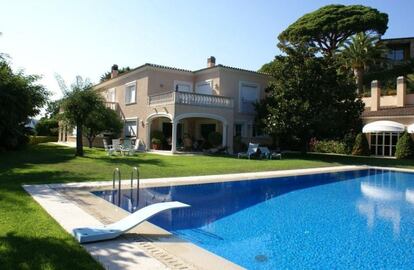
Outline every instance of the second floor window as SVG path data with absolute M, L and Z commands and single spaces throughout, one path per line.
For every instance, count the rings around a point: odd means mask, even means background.
M 249 83 L 241 82 L 240 84 L 240 88 L 239 111 L 242 113 L 247 113 L 251 114 L 255 113 L 255 110 L 254 103 L 258 101 L 259 99 L 259 87 L 257 84 L 253 83 Z
M 390 49 L 388 53 L 388 59 L 395 61 L 400 61 L 404 60 L 404 49 Z
M 128 104 L 135 103 L 136 101 L 136 87 L 135 83 L 131 83 L 133 84 L 128 84 L 126 85 L 125 94 L 125 103 Z
M 174 81 L 174 90 L 178 92 L 192 92 L 192 83 L 183 81 Z

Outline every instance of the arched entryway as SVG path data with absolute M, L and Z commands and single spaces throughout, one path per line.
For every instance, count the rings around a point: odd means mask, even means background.
M 207 150 L 213 148 L 223 148 L 227 146 L 227 133 L 228 125 L 227 120 L 223 117 L 218 115 L 201 113 L 189 113 L 185 114 L 182 114 L 175 117 L 172 124 L 172 152 L 194 152 Z M 216 141 L 216 145 L 211 144 L 212 137 L 219 138 L 218 135 L 222 137 L 220 142 Z M 211 133 L 213 133 L 217 136 L 212 136 Z
M 147 133 L 146 138 L 147 150 L 159 150 L 172 151 L 172 115 L 165 113 L 156 113 L 147 117 L 146 122 L 146 129 Z

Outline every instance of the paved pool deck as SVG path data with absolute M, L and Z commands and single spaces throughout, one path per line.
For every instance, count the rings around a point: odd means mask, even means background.
M 189 269 L 243 269 L 243 268 L 225 259 L 195 245 L 179 238 L 159 227 L 148 222 L 144 222 L 119 238 L 113 240 L 82 245 L 89 253 L 107 269 Z M 35 185 L 23 185 L 24 189 L 69 233 L 72 234 L 73 229 L 79 227 L 101 226 L 115 222 L 127 216 L 128 212 L 92 194 L 91 190 L 112 189 L 112 181 L 96 181 L 75 183 Z M 398 170 L 396 171 L 414 172 L 414 170 L 363 166 L 337 166 L 319 168 L 260 172 L 199 176 L 140 179 L 140 188 L 162 186 L 169 186 L 246 180 L 250 180 L 298 175 L 325 173 L 366 169 L 373 168 Z M 120 184 L 126 188 L 130 188 L 130 180 L 122 180 Z

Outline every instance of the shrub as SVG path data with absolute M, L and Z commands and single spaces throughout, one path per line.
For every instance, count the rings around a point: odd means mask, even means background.
M 351 154 L 352 152 L 353 147 L 355 143 L 356 135 L 354 132 L 350 132 L 346 134 L 345 135 L 343 141 L 346 147 L 345 149 L 346 153 L 347 154 Z
M 352 153 L 353 155 L 368 156 L 370 155 L 370 151 L 368 142 L 366 137 L 365 134 L 359 133 L 356 138 L 355 141 L 354 148 L 353 146 Z
M 57 136 L 58 134 L 58 121 L 55 119 L 50 119 L 42 118 L 36 125 L 35 127 L 36 135 L 41 136 Z
M 208 142 L 214 147 L 216 147 L 222 144 L 222 135 L 218 132 L 212 132 L 208 134 Z
M 342 154 L 346 154 L 346 146 L 344 142 L 332 140 L 328 140 L 322 141 L 312 140 L 312 145 L 313 151 L 323 153 L 331 153 Z
M 245 152 L 247 150 L 247 146 L 246 143 L 243 142 L 240 136 L 235 136 L 233 139 L 233 144 L 234 152 Z
M 151 143 L 157 145 L 161 145 L 162 141 L 160 139 L 156 138 L 152 138 Z
M 404 132 L 402 136 L 399 138 L 397 142 L 395 155 L 397 159 L 404 159 L 413 157 L 414 151 L 413 141 L 412 140 L 410 135 L 406 132 Z
M 163 132 L 158 130 L 155 130 L 151 132 L 151 138 L 155 138 L 160 140 L 161 142 L 164 141 L 164 136 Z
M 32 145 L 36 145 L 40 143 L 52 142 L 56 142 L 58 141 L 58 137 L 54 136 L 30 136 L 29 140 L 29 144 Z

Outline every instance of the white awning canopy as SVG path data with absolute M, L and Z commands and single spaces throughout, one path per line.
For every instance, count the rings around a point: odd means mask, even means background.
M 408 126 L 407 129 L 408 133 L 414 133 L 414 124 L 412 124 Z
M 366 124 L 363 128 L 362 132 L 365 133 L 388 132 L 404 132 L 405 128 L 404 125 L 397 122 L 391 121 L 387 121 L 383 120 L 385 121 L 377 121 Z M 413 131 L 414 133 L 414 128 Z

